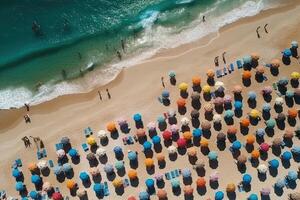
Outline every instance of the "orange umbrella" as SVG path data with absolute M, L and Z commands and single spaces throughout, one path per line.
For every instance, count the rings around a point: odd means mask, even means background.
M 229 183 L 228 185 L 227 183 L 226 192 L 235 192 L 236 188 L 235 184 L 233 183 Z
M 113 132 L 116 131 L 116 124 L 113 122 L 109 122 L 106 127 L 109 132 Z
M 279 68 L 280 66 L 280 60 L 278 59 L 273 59 L 271 62 L 271 66 L 275 68 Z
M 236 94 L 240 94 L 241 93 L 243 89 L 242 86 L 238 85 L 235 85 L 233 88 L 232 92 Z
M 193 136 L 191 132 L 189 131 L 185 131 L 183 134 L 183 138 L 188 141 L 190 141 L 191 140 Z
M 235 135 L 237 132 L 237 128 L 233 126 L 229 126 L 227 130 L 227 134 L 230 135 Z
M 242 75 L 242 78 L 245 79 L 250 79 L 251 77 L 252 76 L 250 71 L 246 70 L 245 70 Z
M 162 189 L 158 189 L 156 195 L 157 193 L 157 197 L 160 199 L 166 199 L 167 197 L 167 192 L 166 191 Z
M 67 180 L 66 183 L 68 189 L 71 190 L 75 188 L 76 186 L 76 182 L 73 180 Z
M 158 161 L 161 162 L 165 160 L 165 157 L 163 153 L 158 153 L 157 156 L 156 156 Z
M 206 74 L 207 74 L 208 78 L 213 78 L 215 74 L 213 70 L 211 69 L 209 69 Z
M 184 185 L 183 192 L 184 190 L 184 194 L 188 195 L 192 195 L 193 193 L 193 187 L 190 185 L 186 185 L 185 187 Z
M 288 110 L 288 115 L 289 117 L 294 119 L 295 118 L 296 118 L 298 114 L 298 110 L 294 108 L 292 108 Z
M 201 78 L 199 76 L 195 76 L 192 78 L 192 82 L 194 86 L 197 86 L 201 84 Z
M 154 166 L 154 162 L 153 159 L 149 158 L 146 158 L 144 162 L 145 162 L 145 165 L 147 168 L 152 167 Z
M 251 153 L 251 157 L 254 159 L 258 159 L 260 157 L 260 153 L 259 150 L 253 150 Z
M 202 177 L 198 177 L 200 178 L 197 178 L 196 184 L 198 188 L 200 188 L 205 187 L 206 183 L 206 180 Z
M 182 98 L 181 98 L 177 100 L 177 103 L 178 107 L 184 107 L 186 104 L 186 100 Z
M 38 169 L 38 167 L 36 163 L 31 162 L 30 164 L 29 162 L 28 169 L 32 172 Z
M 203 138 L 201 138 L 200 142 L 200 146 L 203 147 L 208 147 L 209 143 L 209 141 L 207 139 Z
M 144 137 L 146 134 L 144 129 L 143 128 L 139 128 L 138 130 L 137 128 L 136 135 L 138 137 Z
M 246 118 L 242 119 L 240 122 L 241 126 L 246 127 L 248 127 L 250 124 L 250 120 Z
M 134 196 L 130 196 L 130 198 L 129 196 L 127 200 L 137 200 Z
M 248 134 L 246 137 L 246 143 L 252 145 L 253 145 L 256 139 L 254 135 L 252 134 Z
M 256 68 L 256 73 L 259 74 L 264 74 L 265 70 L 263 65 L 262 67 L 261 65 Z
M 258 61 L 260 57 L 258 53 L 254 52 L 252 53 L 251 54 L 251 58 L 254 60 Z
M 127 173 L 128 176 L 130 180 L 136 179 L 137 177 L 137 171 L 133 169 L 129 169 Z
M 188 156 L 195 157 L 197 154 L 197 148 L 193 146 L 193 147 L 188 148 L 187 152 Z

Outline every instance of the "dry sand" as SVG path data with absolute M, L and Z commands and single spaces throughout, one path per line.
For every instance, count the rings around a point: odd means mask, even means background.
M 261 56 L 260 63 L 267 63 L 273 58 L 280 58 L 280 51 L 289 46 L 292 40 L 300 41 L 300 7 L 295 5 L 264 12 L 254 17 L 244 19 L 221 30 L 210 43 L 202 47 L 210 38 L 181 47 L 163 52 L 139 65 L 123 70 L 116 79 L 106 86 L 96 89 L 90 93 L 64 96 L 31 108 L 30 113 L 32 124 L 25 124 L 23 120 L 24 110 L 1 111 L 0 118 L 0 139 L 1 143 L 0 150 L 1 154 L 0 161 L 0 188 L 5 189 L 9 195 L 17 196 L 17 192 L 14 189 L 15 181 L 11 174 L 11 163 L 18 157 L 22 158 L 24 164 L 23 169 L 27 188 L 30 192 L 34 187 L 30 180 L 30 174 L 27 168 L 27 164 L 32 161 L 36 161 L 36 148 L 25 149 L 21 139 L 24 135 L 38 136 L 42 138 L 48 152 L 48 158 L 55 160 L 55 145 L 63 135 L 70 137 L 73 147 L 79 150 L 82 162 L 74 167 L 75 174 L 74 178 L 82 189 L 83 187 L 78 175 L 80 171 L 90 169 L 80 145 L 85 141 L 83 129 L 89 126 L 96 132 L 101 129 L 105 129 L 105 124 L 122 116 L 128 119 L 132 128 L 131 135 L 135 132 L 132 116 L 137 112 L 142 113 L 144 125 L 151 121 L 155 121 L 157 117 L 171 108 L 176 108 L 176 101 L 179 96 L 178 88 L 170 85 L 168 81 L 168 71 L 173 70 L 177 73 L 177 83 L 186 82 L 190 84 L 193 75 L 200 75 L 204 83 L 206 78 L 205 73 L 208 68 L 212 67 L 214 57 L 222 54 L 225 50 L 228 63 L 232 62 L 241 57 L 252 52 L 258 52 Z M 225 191 L 226 185 L 232 182 L 238 184 L 243 177 L 238 171 L 228 147 L 228 143 L 225 151 L 219 152 L 219 165 L 217 169 L 211 169 L 207 163 L 205 176 L 207 180 L 211 172 L 216 170 L 220 172 L 219 190 Z M 114 192 L 113 186 L 109 182 L 110 196 L 106 199 L 115 199 L 120 198 L 124 199 L 133 194 L 137 196 L 139 191 L 146 189 L 144 183 L 145 179 L 154 176 L 147 174 L 144 164 L 145 155 L 141 152 L 142 146 L 138 144 L 124 147 L 124 152 L 130 149 L 140 151 L 138 172 L 139 178 L 139 187 L 126 187 L 121 197 Z M 251 86 L 243 91 L 245 100 L 248 91 L 253 90 L 258 93 L 263 86 L 271 84 L 283 76 L 289 76 L 292 71 L 299 71 L 299 64 L 293 59 L 291 66 L 281 66 L 279 76 L 273 77 L 268 71 L 266 75 L 270 79 L 263 84 L 257 83 L 253 76 Z M 262 187 L 270 187 L 277 179 L 268 175 L 264 183 L 258 180 L 256 169 L 247 162 L 247 172 L 253 175 L 252 192 L 236 192 L 236 199 L 244 199 L 251 193 L 258 193 Z M 186 155 L 178 155 L 177 161 L 171 162 L 166 155 L 167 163 L 165 169 L 159 169 L 156 164 L 155 172 L 165 172 L 178 168 L 192 167 Z M 166 87 L 171 93 L 171 104 L 168 108 L 160 104 L 157 99 L 163 89 L 160 80 L 161 76 L 165 77 Z M 237 84 L 242 84 L 241 77 L 241 71 L 237 71 L 220 79 L 226 84 L 228 94 L 232 85 Z M 122 145 L 121 138 L 125 135 L 121 133 L 118 139 L 109 138 L 109 145 L 105 147 L 109 156 L 108 163 L 115 163 L 115 158 L 112 151 L 113 146 Z M 43 177 L 43 181 L 49 181 L 60 188 L 64 195 L 70 195 L 65 182 L 59 184 L 52 173 L 47 177 Z M 269 35 L 261 32 L 262 38 L 257 40 L 255 30 L 258 25 L 263 26 L 267 23 L 269 24 Z M 207 185 L 207 191 L 202 197 L 194 189 L 194 199 L 204 199 L 208 197 L 213 197 L 215 191 Z M 171 190 L 170 181 L 166 181 L 165 188 L 168 192 L 169 199 L 184 199 L 182 191 L 181 196 L 175 196 Z M 293 162 L 289 169 L 280 168 L 278 177 L 284 177 L 290 169 L 297 169 L 297 164 Z M 217 132 L 212 129 L 210 149 L 216 150 L 215 140 Z M 290 189 L 284 189 L 284 193 L 281 197 L 276 196 L 272 190 L 271 199 L 286 199 Z M 104 91 L 105 87 L 110 88 L 112 99 L 108 101 Z M 87 189 L 89 199 L 97 199 L 91 188 Z M 257 126 L 251 126 L 249 133 L 254 133 L 256 129 L 263 126 L 263 121 Z M 261 109 L 263 99 L 259 94 L 257 108 Z M 100 102 L 97 91 L 101 89 L 104 99 Z M 102 181 L 107 179 L 100 163 Z M 275 128 L 275 135 L 282 135 L 284 131 Z M 193 170 L 193 188 L 198 175 Z M 203 156 L 199 149 L 198 157 L 208 161 L 207 157 Z M 126 168 L 129 169 L 128 160 L 125 153 L 125 160 Z M 244 136 L 238 133 L 238 139 L 244 141 Z M 300 145 L 299 140 L 294 139 L 294 145 Z M 190 105 L 185 116 L 189 116 L 191 109 Z M 245 104 L 244 114 L 250 111 Z M 238 127 L 239 119 L 235 117 L 235 123 Z M 269 152 L 269 159 L 275 156 Z M 200 120 L 204 119 L 203 113 L 201 113 Z M 223 129 L 226 130 L 226 126 L 223 121 Z M 162 150 L 167 156 L 166 148 Z M 266 137 L 268 142 L 273 138 Z M 178 114 L 176 119 L 183 117 Z M 246 154 L 244 148 L 241 154 Z M 273 93 L 273 100 L 277 97 Z M 260 163 L 267 162 L 260 159 Z M 150 199 L 156 199 L 155 195 Z M 299 105 L 294 106 L 299 109 Z M 296 191 L 300 189 L 298 185 Z

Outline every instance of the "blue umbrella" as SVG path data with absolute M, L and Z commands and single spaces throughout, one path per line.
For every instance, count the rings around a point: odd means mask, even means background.
M 294 91 L 288 90 L 287 89 L 285 96 L 288 98 L 293 98 L 294 96 Z
M 191 173 L 190 169 L 186 168 L 182 169 L 181 173 L 183 177 L 183 178 L 187 178 L 191 177 Z
M 42 181 L 41 177 L 38 175 L 32 175 L 31 178 L 31 182 L 36 185 L 40 184 Z
M 239 150 L 241 147 L 241 142 L 237 140 L 233 142 L 231 146 L 233 150 Z
M 244 174 L 243 177 L 243 184 L 249 185 L 251 183 L 252 179 L 251 175 L 249 174 Z
M 177 74 L 173 71 L 170 71 L 169 73 L 169 77 L 174 78 L 176 75 Z
M 235 109 L 239 110 L 242 109 L 243 105 L 244 104 L 240 101 L 235 101 L 234 104 Z
M 155 144 L 153 145 L 160 144 L 161 140 L 161 138 L 160 137 L 156 135 L 156 137 L 155 135 L 152 139 L 152 143 Z
M 34 190 L 29 193 L 30 198 L 34 199 L 35 200 L 41 199 L 40 198 L 40 194 L 36 191 Z
M 115 164 L 115 168 L 118 170 L 124 169 L 124 162 L 122 161 L 116 161 Z
M 286 57 L 290 57 L 292 54 L 291 50 L 288 48 L 286 48 L 283 52 L 283 56 Z
M 265 130 L 263 128 L 259 128 L 258 130 L 257 128 L 256 134 L 257 136 L 262 137 L 265 135 Z
M 248 198 L 248 200 L 258 200 L 258 196 L 255 194 L 251 194 Z
M 221 191 L 217 191 L 215 194 L 215 200 L 223 200 L 224 198 L 224 193 Z
M 271 105 L 268 103 L 264 103 L 262 109 L 264 112 L 269 112 L 271 109 Z
M 281 157 L 282 159 L 287 161 L 291 159 L 292 157 L 292 156 L 291 152 L 287 151 L 283 152 L 283 153 Z
M 54 167 L 53 170 L 55 175 L 59 175 L 64 172 L 64 170 L 62 166 L 58 166 L 58 165 Z
M 169 91 L 165 90 L 163 90 L 162 95 L 163 98 L 169 98 L 170 94 Z
M 23 182 L 16 182 L 15 187 L 16 191 L 18 191 L 19 192 L 24 190 L 25 188 Z
M 294 170 L 291 170 L 289 171 L 287 176 L 288 180 L 292 181 L 296 181 L 298 178 L 298 172 Z
M 292 47 L 297 48 L 298 48 L 298 42 L 296 41 L 292 41 L 291 44 Z
M 123 153 L 123 151 L 121 147 L 119 146 L 115 146 L 113 150 L 115 154 L 119 155 Z
M 149 188 L 153 188 L 154 186 L 154 180 L 149 178 L 150 179 L 146 179 L 145 183 L 148 189 Z
M 62 137 L 61 139 L 61 143 L 65 145 L 70 143 L 70 139 L 67 137 Z
M 16 178 L 20 178 L 22 176 L 22 172 L 18 169 L 16 168 L 17 169 L 13 169 L 12 174 L 12 176 Z
M 109 174 L 113 172 L 114 170 L 112 165 L 110 164 L 106 164 L 104 167 L 104 169 L 105 173 Z
M 289 81 L 290 80 L 286 77 L 282 77 L 277 83 L 279 85 L 285 86 L 288 85 Z
M 208 155 L 209 160 L 217 160 L 218 156 L 217 152 L 215 151 L 210 151 Z
M 279 166 L 279 161 L 275 159 L 273 159 L 268 162 L 271 169 L 272 168 L 277 169 Z
M 150 196 L 146 191 L 143 191 L 139 193 L 139 199 L 142 200 L 149 200 Z
M 280 188 L 284 188 L 286 184 L 286 180 L 282 178 L 277 179 L 277 182 L 275 184 L 276 187 Z
M 144 151 L 150 150 L 152 147 L 152 146 L 151 142 L 147 141 L 145 141 L 143 145 Z
M 276 124 L 276 120 L 274 119 L 270 119 L 265 122 L 265 123 L 267 127 L 267 128 L 272 129 L 274 128 Z
M 164 116 L 158 116 L 157 121 L 157 122 L 161 124 L 166 122 L 165 121 L 165 120 Z
M 251 100 L 255 100 L 257 96 L 255 92 L 254 91 L 250 91 L 248 94 L 248 98 Z
M 202 136 L 202 129 L 197 128 L 193 130 L 193 137 L 198 138 Z
M 244 64 L 248 64 L 252 62 L 252 57 L 249 55 L 245 56 L 244 55 L 243 60 Z
M 71 171 L 72 169 L 72 168 L 71 164 L 67 163 L 63 164 L 63 169 L 65 173 L 67 173 Z
M 128 154 L 128 158 L 131 162 L 132 161 L 137 159 L 137 155 L 136 152 L 132 151 L 131 150 Z
M 296 155 L 300 155 L 300 146 L 294 146 L 291 150 L 292 153 Z
M 178 179 L 174 178 L 175 179 L 171 179 L 171 184 L 173 188 L 178 188 L 180 185 L 180 181 Z
M 81 172 L 80 173 L 79 177 L 82 181 L 83 182 L 87 182 L 90 178 L 88 173 L 84 171 L 83 171 Z
M 102 193 L 104 188 L 102 184 L 98 183 L 95 183 L 93 187 L 93 191 L 94 189 L 95 193 L 100 194 Z
M 78 151 L 76 149 L 72 148 L 71 148 L 68 153 L 70 157 L 74 158 L 74 157 L 78 156 Z
M 224 118 L 227 119 L 229 119 L 233 117 L 234 116 L 234 112 L 231 110 L 226 110 L 224 114 Z
M 138 122 L 142 120 L 142 118 L 141 114 L 137 113 L 135 114 L 134 114 L 133 118 L 135 122 Z

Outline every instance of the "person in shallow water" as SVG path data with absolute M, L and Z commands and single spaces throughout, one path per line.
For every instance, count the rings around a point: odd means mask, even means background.
M 205 15 L 202 17 L 202 21 L 205 22 L 206 22 Z
M 117 51 L 117 55 L 120 61 L 121 59 L 122 61 L 122 56 L 120 51 Z
M 32 27 L 32 31 L 34 32 L 36 36 L 42 36 L 43 34 L 42 30 L 41 32 L 41 26 L 36 22 L 38 21 L 33 21 Z
M 125 42 L 122 38 L 121 43 L 122 49 L 125 54 Z

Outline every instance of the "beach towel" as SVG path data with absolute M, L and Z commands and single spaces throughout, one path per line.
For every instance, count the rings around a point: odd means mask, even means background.
M 230 65 L 230 72 L 233 72 L 234 70 L 234 64 L 232 62 Z
M 49 160 L 48 162 L 51 169 L 52 168 L 54 167 L 54 163 L 53 160 Z
M 85 152 L 89 150 L 89 148 L 87 144 L 85 143 L 83 143 L 82 146 L 82 148 Z
M 170 180 L 171 178 L 171 176 L 169 172 L 168 172 L 166 173 L 165 174 L 166 180 Z

